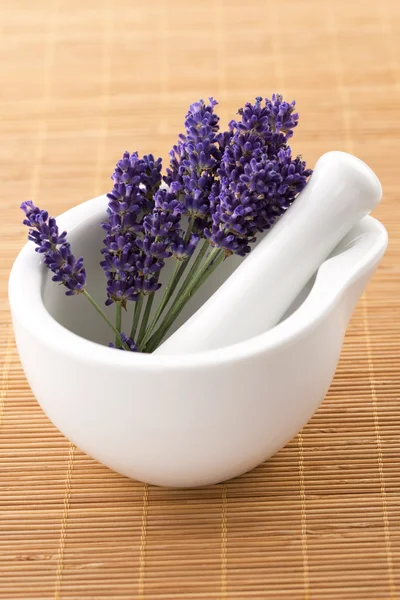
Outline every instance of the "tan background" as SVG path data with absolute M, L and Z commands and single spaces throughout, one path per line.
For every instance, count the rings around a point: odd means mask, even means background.
M 400 3 L 395 0 L 224 0 L 97 0 L 1 0 L 0 11 L 1 324 L 0 469 L 0 599 L 44 599 L 248 599 L 400 599 L 400 429 L 399 420 L 400 370 L 399 342 L 400 254 L 399 166 L 400 106 Z M 181 127 L 188 103 L 211 94 L 219 100 L 222 123 L 226 123 L 244 102 L 277 91 L 297 100 L 302 120 L 293 144 L 312 166 L 319 155 L 330 149 L 350 150 L 368 162 L 381 178 L 386 198 L 376 214 L 389 228 L 390 248 L 351 321 L 337 374 L 323 406 L 301 434 L 271 460 L 244 477 L 205 490 L 177 491 L 148 487 L 115 474 L 70 445 L 42 413 L 27 386 L 14 347 L 6 297 L 7 279 L 12 260 L 25 239 L 18 204 L 31 197 L 55 214 L 108 189 L 112 166 L 125 148 L 166 156 Z

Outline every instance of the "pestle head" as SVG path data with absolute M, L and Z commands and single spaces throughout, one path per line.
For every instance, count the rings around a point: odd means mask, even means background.
M 352 203 L 353 208 L 361 210 L 364 208 L 366 214 L 374 209 L 379 203 L 382 197 L 382 188 L 379 179 L 369 166 L 360 159 L 355 156 L 345 152 L 339 151 L 331 151 L 322 155 L 317 162 L 310 180 L 304 191 L 309 191 L 313 190 L 317 182 L 319 188 L 314 190 L 318 197 L 318 202 L 324 201 L 324 198 L 319 196 L 321 183 L 326 189 L 333 185 L 336 187 L 336 196 L 341 195 Z M 333 192 L 332 187 L 329 191 L 330 196 Z M 299 201 L 301 194 L 295 203 Z

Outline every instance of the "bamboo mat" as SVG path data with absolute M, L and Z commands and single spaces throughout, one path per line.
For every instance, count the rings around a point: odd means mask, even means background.
M 400 598 L 400 435 L 399 412 L 400 380 L 400 222 L 399 185 L 400 118 L 400 4 L 395 0 L 332 1 L 204 0 L 124 0 L 3 0 L 0 6 L 0 99 L 1 243 L 0 546 L 0 599 L 15 599 L 260 599 L 365 600 Z M 246 100 L 275 91 L 297 99 L 301 120 L 293 145 L 312 165 L 320 154 L 331 149 L 350 150 L 368 162 L 382 179 L 385 197 L 376 215 L 388 227 L 390 242 L 387 254 L 356 311 L 348 330 L 339 367 L 325 402 L 301 434 L 273 458 L 244 477 L 205 489 L 179 491 L 149 487 L 115 474 L 73 447 L 52 425 L 39 408 L 26 383 L 15 351 L 6 296 L 8 272 L 26 233 L 20 225 L 19 202 L 32 197 L 55 214 L 107 190 L 113 164 L 125 148 L 166 156 L 180 129 L 188 103 L 211 94 L 216 97 L 224 124 Z

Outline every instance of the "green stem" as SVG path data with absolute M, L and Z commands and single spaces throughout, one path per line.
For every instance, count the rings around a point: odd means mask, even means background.
M 177 262 L 172 273 L 161 300 L 146 332 L 145 338 L 143 340 L 143 345 L 147 342 L 157 323 L 174 292 L 186 269 L 190 261 L 190 257 L 182 262 Z M 187 244 L 191 236 L 195 219 L 191 219 L 184 239 L 184 243 Z
M 118 338 L 120 343 L 122 344 L 122 340 L 121 335 L 120 333 L 99 306 L 89 293 L 85 290 L 83 290 L 83 294 L 89 301 L 98 313 L 111 328 L 115 334 Z M 129 350 L 128 346 L 124 344 L 125 350 Z
M 182 294 L 190 282 L 197 272 L 210 246 L 209 241 L 205 240 L 194 262 L 191 267 L 189 272 L 186 277 L 185 281 L 183 283 L 179 293 Z
M 216 258 L 215 262 L 211 264 L 207 271 L 205 271 L 198 281 L 193 289 L 192 288 L 191 297 L 192 297 L 196 294 L 198 290 L 208 278 L 221 263 L 225 260 L 226 256 L 225 252 L 223 252 Z
M 122 306 L 121 302 L 116 302 L 116 329 L 118 332 L 115 337 L 115 344 L 116 348 L 121 348 L 121 326 L 122 310 Z
M 179 296 L 176 301 L 167 314 L 159 328 L 153 335 L 148 342 L 145 349 L 146 352 L 153 352 L 158 346 L 165 336 L 168 331 L 187 303 L 198 289 L 225 258 L 225 252 L 215 247 L 210 253 L 200 268 L 187 285 L 184 290 L 180 292 Z
M 163 305 L 160 314 L 165 307 L 172 296 L 184 272 L 190 261 L 190 259 L 187 259 L 182 262 L 178 261 L 176 265 L 170 281 L 166 289 L 165 294 L 165 300 L 163 297 L 162 301 Z
M 151 321 L 143 341 L 145 343 L 148 339 L 153 330 L 157 323 L 162 313 L 173 293 L 181 277 L 186 266 L 189 261 L 185 261 L 184 263 L 177 262 L 171 275 L 171 277 L 165 289 L 164 294 Z
M 142 340 L 144 341 L 145 334 L 154 299 L 154 292 L 148 296 L 144 313 L 138 337 L 137 345 L 141 352 L 142 345 Z
M 133 341 L 135 341 L 136 333 L 142 309 L 143 303 L 143 297 L 144 296 L 140 295 L 139 299 L 136 301 L 134 311 L 133 321 L 132 325 L 131 334 L 130 336 Z

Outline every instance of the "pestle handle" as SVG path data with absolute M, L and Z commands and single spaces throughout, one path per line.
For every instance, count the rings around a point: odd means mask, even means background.
M 375 208 L 382 196 L 382 188 L 376 175 L 363 161 L 347 153 L 332 151 L 321 156 L 307 185 L 292 205 L 271 230 L 251 252 L 236 270 L 195 314 L 155 351 L 160 354 L 189 353 L 213 349 L 246 340 L 267 330 L 277 324 L 303 287 L 340 241 L 354 225 Z

